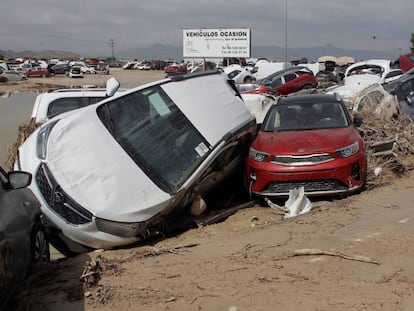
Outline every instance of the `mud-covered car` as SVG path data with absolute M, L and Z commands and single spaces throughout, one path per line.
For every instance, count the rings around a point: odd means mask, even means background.
M 261 128 L 250 150 L 247 167 L 248 184 L 252 193 L 260 197 L 273 197 L 288 196 L 290 190 L 303 187 L 306 194 L 311 196 L 346 195 L 357 191 L 363 188 L 366 182 L 366 157 L 364 143 L 358 131 L 354 126 L 353 120 L 339 96 L 310 94 L 285 97 L 280 97 L 269 110 L 264 120 Z M 361 120 L 357 120 L 356 125 L 360 124 Z
M 28 173 L 15 171 L 7 173 L 0 167 L 0 310 L 6 310 L 6 305 L 11 297 L 22 283 L 29 271 L 34 271 L 40 263 L 49 260 L 49 248 L 45 230 L 42 223 L 40 209 L 40 204 L 30 190 L 26 188 L 30 183 L 32 175 Z
M 128 91 L 119 96 L 55 117 L 36 130 L 20 148 L 17 166 L 32 173 L 35 181 L 29 186 L 41 202 L 42 210 L 48 225 L 65 244 L 57 246 L 61 251 L 83 252 L 91 248 L 111 248 L 132 243 L 172 221 L 180 211 L 190 210 L 194 201 L 200 202 L 204 195 L 237 168 L 247 156 L 249 147 L 256 133 L 256 121 L 244 104 L 233 83 L 221 71 L 209 71 L 201 73 L 179 76 L 143 85 Z
M 398 79 L 384 85 L 384 88 L 387 92 L 396 97 L 398 104 L 400 113 L 404 113 L 414 120 L 414 101 L 413 103 L 414 95 L 414 71 L 409 71 L 402 76 Z

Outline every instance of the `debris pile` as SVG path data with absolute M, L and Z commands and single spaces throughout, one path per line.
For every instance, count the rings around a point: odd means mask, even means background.
M 8 149 L 8 155 L 7 160 L 5 165 L 6 169 L 10 171 L 11 170 L 13 169 L 14 162 L 16 158 L 18 149 L 21 145 L 39 125 L 40 124 L 33 124 L 27 123 L 20 126 L 18 131 L 18 135 L 16 140 Z
M 107 258 L 100 256 L 95 257 L 97 258 L 86 262 L 80 279 L 84 284 L 84 295 L 86 298 L 90 298 L 101 304 L 106 304 L 114 294 L 114 290 L 111 286 L 107 285 L 98 285 L 99 282 L 103 274 L 109 271 L 115 275 L 119 275 L 124 271 L 120 264 L 117 260 L 108 260 Z
M 396 177 L 399 177 L 414 168 L 414 123 L 407 115 L 402 113 L 390 119 L 384 118 L 367 111 L 360 114 L 363 119 L 363 125 L 359 128 L 366 144 L 368 160 L 367 175 L 367 187 L 372 188 L 389 182 Z M 381 150 L 380 146 L 387 146 Z

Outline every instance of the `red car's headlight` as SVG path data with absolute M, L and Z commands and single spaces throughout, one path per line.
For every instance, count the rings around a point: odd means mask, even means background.
M 352 144 L 343 148 L 336 150 L 336 154 L 341 157 L 344 158 L 346 158 L 351 156 L 355 154 L 359 151 L 359 145 L 358 141 L 357 141 Z
M 249 153 L 249 157 L 254 160 L 258 162 L 262 162 L 266 160 L 268 158 L 269 154 L 261 151 L 255 150 L 254 148 L 250 148 Z

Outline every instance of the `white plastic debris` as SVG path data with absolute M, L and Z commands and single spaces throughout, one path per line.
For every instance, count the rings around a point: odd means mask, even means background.
M 376 176 L 380 176 L 382 173 L 382 168 L 380 167 L 376 167 L 374 170 L 374 175 Z
M 285 202 L 285 206 L 280 206 L 272 202 L 267 198 L 265 198 L 266 203 L 272 208 L 275 208 L 284 211 L 284 219 L 290 218 L 302 214 L 306 213 L 310 211 L 312 207 L 310 200 L 305 196 L 304 191 L 304 187 L 299 187 L 301 188 L 296 188 L 289 191 L 289 199 Z
M 196 216 L 200 216 L 204 211 L 207 207 L 206 203 L 201 196 L 197 195 L 194 200 L 191 207 L 191 215 Z

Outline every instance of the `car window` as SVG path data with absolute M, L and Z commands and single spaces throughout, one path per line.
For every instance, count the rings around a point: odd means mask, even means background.
M 383 99 L 384 98 L 384 94 L 382 92 L 378 91 L 375 91 L 363 96 L 356 105 L 357 107 L 357 111 L 368 110 L 374 110 Z
M 235 77 L 241 73 L 241 71 L 239 70 L 235 70 L 233 71 L 228 74 L 229 79 L 234 79 Z
M 151 115 L 152 117 L 157 114 L 161 116 L 164 116 L 170 113 L 171 113 L 171 109 L 169 108 L 167 103 L 164 101 L 159 93 L 152 93 L 148 96 L 150 103 L 151 103 L 150 108 Z
M 390 72 L 384 77 L 386 78 L 390 78 L 398 76 L 403 74 L 404 73 L 400 70 L 394 70 Z
M 194 171 L 209 151 L 209 146 L 206 141 L 174 103 L 163 91 L 158 85 L 151 88 L 126 95 L 115 99 L 99 107 L 98 114 L 101 120 L 125 151 L 140 168 L 162 189 L 167 192 L 172 193 L 176 191 Z
M 408 95 L 414 90 L 414 79 L 412 79 L 403 83 L 402 83 L 398 91 L 397 92 L 397 97 L 399 101 L 405 100 Z
M 297 78 L 297 75 L 293 73 L 289 73 L 291 74 L 286 74 L 284 77 L 285 83 L 286 83 L 293 80 Z
M 270 85 L 273 89 L 274 88 L 278 86 L 282 85 L 282 81 L 281 77 L 277 77 L 279 78 L 275 78 L 274 81 L 273 79 Z
M 50 117 L 66 112 L 83 107 L 84 105 L 81 97 L 77 98 L 61 98 L 54 101 L 50 103 L 47 112 L 47 116 Z
M 326 102 L 320 103 L 316 102 L 312 104 L 306 103 L 297 103 L 278 105 L 273 106 L 269 111 L 263 123 L 263 130 L 266 131 L 313 130 L 327 128 L 337 128 L 350 126 L 344 106 L 337 102 Z
M 238 90 L 242 93 L 242 92 L 246 92 L 254 90 L 258 88 L 260 86 L 256 84 L 238 84 L 236 85 Z
M 0 193 L 4 192 L 5 188 L 6 188 L 5 186 L 7 183 L 7 176 L 5 171 L 0 167 Z
M 89 105 L 91 105 L 103 100 L 104 99 L 106 98 L 104 97 L 87 97 L 88 106 Z

